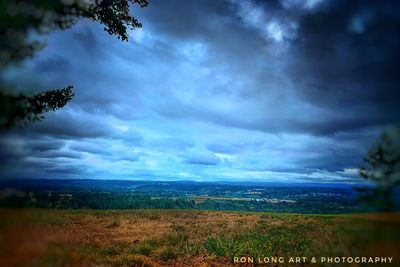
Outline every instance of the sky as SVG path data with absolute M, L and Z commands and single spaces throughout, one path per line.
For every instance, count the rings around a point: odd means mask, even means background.
M 22 129 L 14 129 L 1 133 L 0 142 L 1 177 L 7 179 L 23 178 L 181 180 L 210 181 L 250 181 L 300 183 L 309 182 L 328 183 L 332 182 L 359 183 L 358 169 L 363 163 L 362 159 L 384 129 L 398 122 L 400 106 L 399 77 L 398 71 L 400 39 L 400 3 L 396 1 L 273 0 L 269 1 L 243 0 L 166 1 L 152 0 L 147 8 L 132 7 L 132 13 L 143 23 L 143 28 L 129 31 L 129 42 L 123 42 L 103 31 L 102 26 L 88 20 L 81 20 L 69 30 L 59 30 L 39 38 L 46 40 L 46 47 L 20 66 L 7 69 L 1 76 L 22 92 L 37 92 L 74 85 L 75 97 L 66 107 L 56 112 L 47 113 L 44 120 Z

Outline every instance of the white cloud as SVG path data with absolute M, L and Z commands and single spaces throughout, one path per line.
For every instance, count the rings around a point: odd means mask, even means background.
M 291 41 L 297 37 L 297 21 L 293 18 L 288 17 L 284 18 L 274 11 L 267 14 L 268 10 L 268 7 L 259 6 L 252 1 L 247 1 L 229 0 L 236 5 L 238 9 L 237 11 L 239 16 L 245 24 L 254 29 L 267 41 L 268 46 L 270 46 L 275 53 L 279 53 L 285 51 L 290 44 Z

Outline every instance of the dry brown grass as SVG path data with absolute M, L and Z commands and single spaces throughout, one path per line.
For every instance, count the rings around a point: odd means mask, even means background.
M 400 244 L 396 230 L 400 224 L 399 215 L 388 214 L 381 216 L 375 214 L 347 216 L 320 216 L 273 214 L 216 212 L 212 211 L 142 210 L 132 211 L 82 211 L 27 209 L 0 209 L 0 267 L 21 266 L 232 266 L 231 258 L 219 256 L 204 245 L 210 238 L 226 237 L 228 241 L 244 233 L 268 233 L 269 229 L 283 229 L 289 233 L 298 234 L 299 238 L 305 238 L 311 240 L 307 251 L 336 253 L 342 255 L 351 255 L 359 250 L 365 250 L 366 246 L 373 255 L 396 255 Z M 392 230 L 389 234 L 381 234 L 376 222 L 383 223 Z M 277 250 L 288 254 L 284 247 Z M 369 231 L 369 235 L 365 235 L 364 231 Z M 247 238 L 242 242 L 251 242 Z

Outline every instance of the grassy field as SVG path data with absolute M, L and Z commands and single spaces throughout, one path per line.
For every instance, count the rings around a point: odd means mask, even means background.
M 233 258 L 243 256 L 256 258 L 270 256 L 289 257 L 302 256 L 306 257 L 367 256 L 385 256 L 394 257 L 392 266 L 399 266 L 398 251 L 400 251 L 400 214 L 328 215 L 308 215 L 253 213 L 175 210 L 139 210 L 117 211 L 67 210 L 22 209 L 0 209 L 0 266 L 186 266 L 235 266 Z M 309 263 L 290 264 L 286 261 L 278 266 L 309 266 Z M 339 264 L 327 266 L 344 266 Z

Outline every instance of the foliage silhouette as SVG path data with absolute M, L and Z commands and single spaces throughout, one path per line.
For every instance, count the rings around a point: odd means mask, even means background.
M 54 111 L 63 107 L 71 100 L 74 94 L 72 90 L 73 86 L 68 86 L 62 89 L 51 90 L 31 96 L 20 94 L 16 96 L 10 94 L 7 95 L 0 92 L 0 111 L 2 115 L 0 123 L 0 128 L 9 128 L 19 123 L 20 124 L 26 125 L 34 121 L 39 121 L 44 118 L 42 114 L 49 111 Z
M 400 125 L 398 125 L 390 129 L 389 129 L 382 134 L 380 139 L 376 145 L 370 149 L 364 160 L 368 164 L 360 169 L 360 176 L 373 182 L 377 185 L 372 189 L 368 190 L 366 189 L 362 190 L 363 196 L 365 200 L 374 200 L 381 203 L 385 211 L 389 211 L 394 209 L 393 200 L 393 191 L 400 183 Z
M 2 0 L 0 4 L 0 70 L 34 56 L 35 52 L 44 47 L 44 43 L 31 39 L 30 33 L 44 34 L 57 29 L 65 29 L 74 25 L 79 19 L 86 18 L 104 25 L 105 31 L 123 41 L 128 41 L 128 35 L 127 30 L 142 27 L 142 25 L 136 18 L 129 14 L 130 5 L 136 4 L 141 7 L 145 7 L 149 4 L 147 0 L 56 0 L 52 1 L 44 0 Z M 0 101 L 5 107 L 1 108 L 0 119 L 0 130 L 16 124 L 19 120 L 26 124 L 43 118 L 42 113 L 61 108 L 66 105 L 68 101 L 72 99 L 73 93 L 70 85 L 62 89 L 53 90 L 31 97 L 22 95 L 16 96 L 5 90 L 4 82 L 0 80 Z

